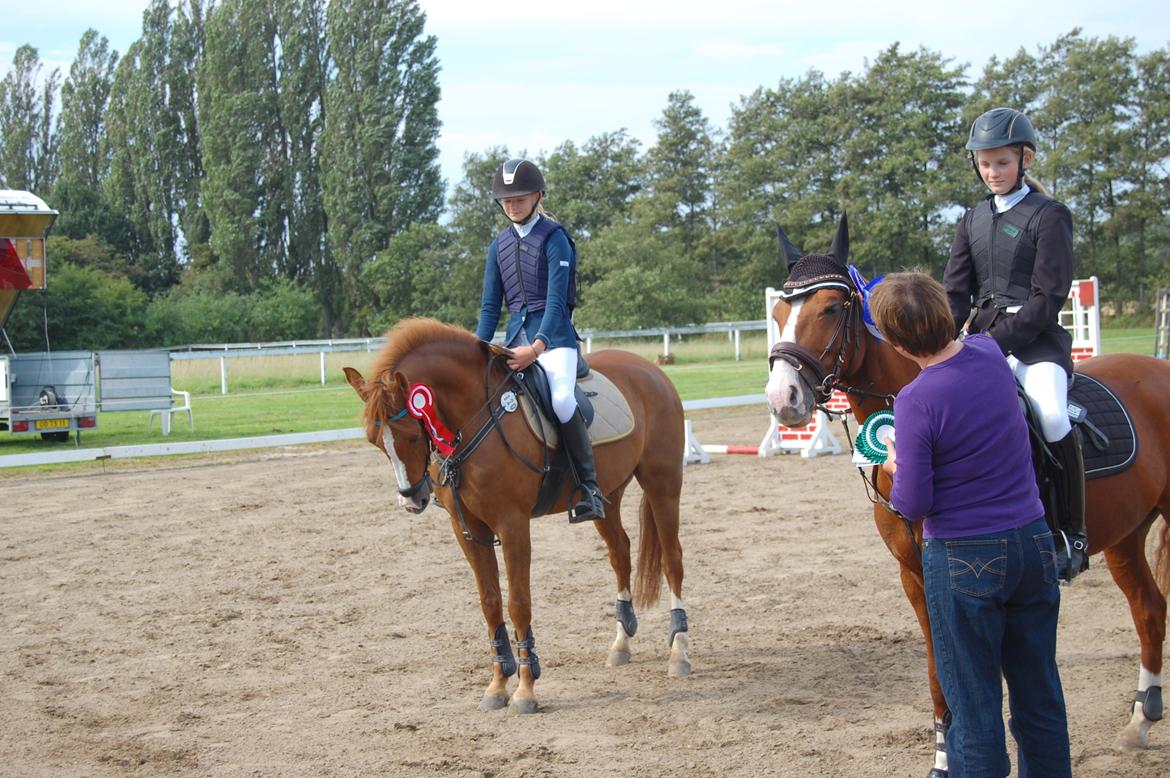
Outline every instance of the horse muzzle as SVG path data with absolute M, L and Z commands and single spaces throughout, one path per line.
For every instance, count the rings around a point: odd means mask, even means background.
M 775 359 L 772 365 L 765 392 L 770 411 L 780 424 L 790 427 L 804 426 L 811 418 L 814 405 L 814 394 L 801 374 L 801 370 L 785 359 Z
M 414 484 L 407 489 L 399 490 L 398 505 L 411 513 L 416 514 L 420 513 L 428 507 L 431 498 L 433 487 L 429 472 L 424 472 L 423 478 L 418 483 Z

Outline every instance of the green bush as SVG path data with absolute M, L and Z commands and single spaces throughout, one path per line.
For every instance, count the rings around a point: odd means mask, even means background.
M 26 291 L 17 303 L 5 329 L 16 352 L 52 350 L 90 350 L 147 346 L 148 335 L 143 326 L 148 308 L 146 294 L 125 277 L 105 272 L 92 267 L 80 267 L 69 262 L 58 262 L 54 267 L 47 289 Z

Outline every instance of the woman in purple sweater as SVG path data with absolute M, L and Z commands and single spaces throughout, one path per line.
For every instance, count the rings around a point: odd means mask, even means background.
M 895 478 L 890 501 L 903 516 L 923 520 L 923 569 L 937 673 L 953 719 L 945 741 L 951 778 L 1002 777 L 1010 773 L 1002 715 L 1002 678 L 1006 680 L 1020 776 L 1071 776 L 1066 710 L 1054 652 L 1060 596 L 1054 564 L 1055 551 L 1032 469 L 1028 432 L 1018 401 L 1013 376 L 996 342 L 988 335 L 973 335 L 962 341 L 953 340 L 954 325 L 944 288 L 927 274 L 890 274 L 874 289 L 870 305 L 879 332 L 898 352 L 919 364 L 923 371 L 899 393 L 894 403 L 896 452 L 892 441 L 885 469 Z

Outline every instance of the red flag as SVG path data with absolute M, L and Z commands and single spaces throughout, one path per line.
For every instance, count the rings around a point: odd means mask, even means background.
M 33 286 L 32 282 L 10 240 L 0 237 L 0 289 L 28 289 Z

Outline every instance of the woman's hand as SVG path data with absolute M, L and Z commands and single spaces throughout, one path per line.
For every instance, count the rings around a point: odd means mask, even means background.
M 536 347 L 531 345 L 524 345 L 512 350 L 512 356 L 508 359 L 507 363 L 510 369 L 518 371 L 523 370 L 532 364 L 543 350 L 538 351 Z M 537 341 L 539 344 L 543 341 Z
M 885 461 L 881 466 L 882 470 L 893 477 L 896 471 L 896 452 L 894 443 L 892 439 L 887 439 L 887 447 L 888 453 Z

